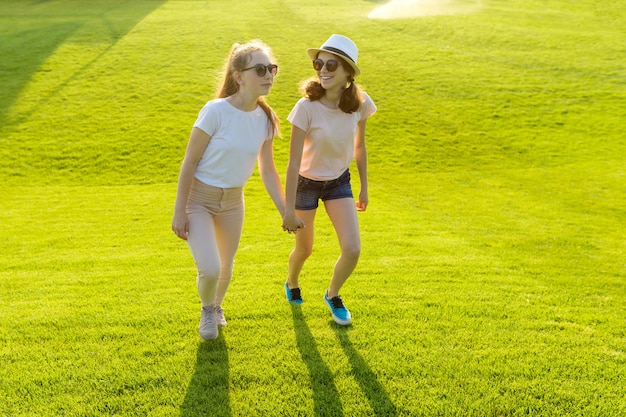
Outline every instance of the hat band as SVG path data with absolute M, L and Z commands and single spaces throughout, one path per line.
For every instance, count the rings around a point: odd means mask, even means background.
M 347 54 L 343 51 L 339 49 L 332 47 L 328 46 L 324 46 L 320 49 L 331 51 L 341 55 L 347 58 L 352 62 L 356 64 L 354 60 Z

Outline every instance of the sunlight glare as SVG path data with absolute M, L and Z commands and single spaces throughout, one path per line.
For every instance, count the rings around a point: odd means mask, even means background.
M 472 1 L 470 0 L 393 0 L 373 10 L 368 16 L 370 19 L 391 19 L 443 15 L 470 13 L 477 11 L 481 6 L 481 0 Z

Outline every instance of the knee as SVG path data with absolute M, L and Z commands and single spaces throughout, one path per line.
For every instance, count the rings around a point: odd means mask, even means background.
M 293 254 L 299 258 L 304 259 L 306 259 L 311 256 L 311 255 L 313 251 L 312 245 L 297 245 L 293 252 Z
M 359 243 L 354 243 L 352 244 L 346 245 L 342 247 L 341 251 L 341 255 L 344 257 L 348 258 L 355 259 L 355 260 L 359 258 L 361 250 L 361 247 Z
M 220 275 L 220 265 L 197 265 L 198 275 L 198 279 L 204 281 L 209 281 L 218 280 Z

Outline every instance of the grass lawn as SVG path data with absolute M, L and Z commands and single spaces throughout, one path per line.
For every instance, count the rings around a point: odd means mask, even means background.
M 457 13 L 393 19 L 367 18 L 382 1 L 241 1 L 3 0 L 0 11 L 0 416 L 564 416 L 626 416 L 626 361 L 626 46 L 626 15 L 620 2 L 451 0 Z M 259 37 L 273 47 L 280 71 L 268 100 L 281 117 L 283 137 L 275 141 L 276 165 L 285 173 L 290 125 L 285 118 L 298 98 L 297 83 L 313 74 L 305 49 L 318 46 L 334 32 L 352 37 L 360 47 L 361 84 L 380 108 L 368 123 L 370 206 L 360 216 L 363 250 L 359 265 L 341 293 L 353 316 L 353 326 L 336 327 L 321 299 L 338 253 L 332 226 L 321 209 L 317 218 L 315 249 L 301 276 L 304 305 L 294 308 L 284 300 L 283 286 L 293 237 L 281 231 L 281 221 L 255 172 L 246 188 L 246 220 L 232 284 L 224 304 L 228 325 L 214 342 L 202 342 L 197 335 L 199 309 L 193 261 L 187 247 L 170 230 L 177 176 L 190 129 L 202 105 L 213 97 L 219 73 L 231 43 Z

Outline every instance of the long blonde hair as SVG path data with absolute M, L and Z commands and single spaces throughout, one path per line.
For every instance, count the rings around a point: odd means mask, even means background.
M 245 69 L 251 61 L 251 54 L 258 51 L 267 54 L 274 63 L 274 61 L 270 47 L 260 40 L 253 40 L 243 44 L 236 43 L 232 45 L 229 55 L 224 65 L 223 76 L 217 97 L 224 98 L 231 96 L 237 93 L 240 87 L 233 75 L 236 72 Z M 270 122 L 269 129 L 269 134 L 273 137 L 279 134 L 280 122 L 276 114 L 271 107 L 266 101 L 264 97 L 258 97 L 258 103 L 267 116 Z

